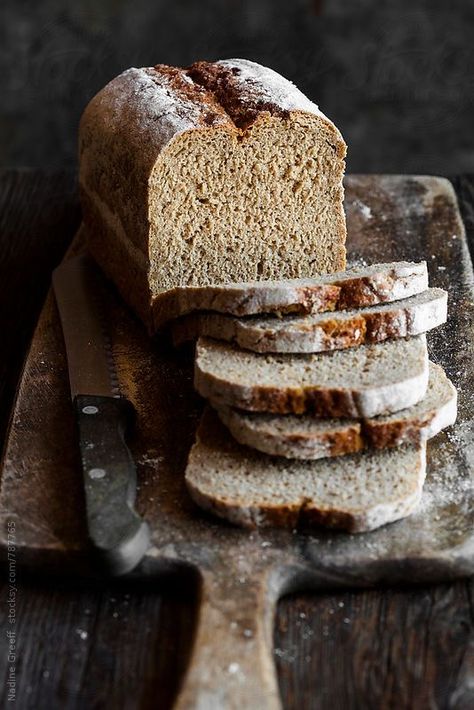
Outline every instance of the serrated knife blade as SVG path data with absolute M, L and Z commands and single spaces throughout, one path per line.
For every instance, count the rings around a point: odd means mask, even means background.
M 70 386 L 72 398 L 78 395 L 94 395 L 118 397 L 120 393 L 110 343 L 101 312 L 99 275 L 95 266 L 88 257 L 82 256 L 68 260 L 53 272 L 53 284 L 66 346 Z
M 149 545 L 149 528 L 134 509 L 136 494 L 136 468 L 124 437 L 133 417 L 133 406 L 120 392 L 109 335 L 102 310 L 103 295 L 101 278 L 96 266 L 86 255 L 66 260 L 53 273 L 53 286 L 63 332 L 68 365 L 70 387 L 77 427 L 85 491 L 88 528 L 90 541 L 102 567 L 110 574 L 123 574 L 134 568 L 142 558 Z

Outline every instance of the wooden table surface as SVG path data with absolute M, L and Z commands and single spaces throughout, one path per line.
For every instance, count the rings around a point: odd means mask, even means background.
M 466 581 L 418 588 L 294 595 L 279 602 L 274 634 L 275 656 L 284 707 L 293 709 L 404 708 L 474 708 L 474 583 Z M 20 556 L 17 607 L 17 707 L 50 710 L 80 708 L 170 708 L 192 644 L 196 589 L 179 587 L 173 578 L 144 583 L 79 584 L 66 579 L 29 577 L 22 573 Z M 51 270 L 60 261 L 81 220 L 73 172 L 0 171 L 0 443 L 4 437 L 23 358 L 50 281 Z M 454 181 L 471 245 L 474 249 L 474 176 L 459 176 Z M 3 583 L 1 608 L 2 650 L 5 646 L 7 586 Z M 2 689 L 6 699 L 7 653 L 0 654 Z

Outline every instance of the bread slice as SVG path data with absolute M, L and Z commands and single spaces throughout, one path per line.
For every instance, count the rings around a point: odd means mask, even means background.
M 251 413 L 228 407 L 219 407 L 217 411 L 220 418 L 238 442 L 269 454 L 298 459 L 317 459 L 354 453 L 367 448 L 389 448 L 405 444 L 417 445 L 424 442 L 455 422 L 457 413 L 457 391 L 438 364 L 430 363 L 428 388 L 425 397 L 415 405 L 396 413 L 363 420 L 337 419 L 319 419 L 309 416 Z
M 172 325 L 172 335 L 175 346 L 203 336 L 235 343 L 243 348 L 262 353 L 274 352 L 283 353 L 314 353 L 354 347 L 366 343 L 382 342 L 388 339 L 411 336 L 426 332 L 444 323 L 447 317 L 447 292 L 438 288 L 432 288 L 408 299 L 358 310 L 314 314 L 305 316 L 287 316 L 279 318 L 273 316 L 241 318 L 214 313 L 197 313 L 178 320 Z
M 209 311 L 239 316 L 294 313 L 304 314 L 365 307 L 404 299 L 425 291 L 428 287 L 428 275 L 426 262 L 395 262 L 357 267 L 346 271 L 315 278 L 260 281 L 210 286 L 175 288 L 157 295 L 153 303 L 154 321 L 156 328 L 175 318 L 199 311 Z
M 345 217 L 343 207 L 343 179 L 346 145 L 336 126 L 292 83 L 270 69 L 242 58 L 211 62 L 199 62 L 185 69 L 163 65 L 128 69 L 113 80 L 92 99 L 81 118 L 79 133 L 79 185 L 88 246 L 94 257 L 149 326 L 153 330 L 153 301 L 163 290 L 243 281 L 309 277 L 345 269 Z
M 424 444 L 370 452 L 317 461 L 288 461 L 283 458 L 268 456 L 242 446 L 235 441 L 219 420 L 216 413 L 209 408 L 204 413 L 197 432 L 196 441 L 190 452 L 186 472 L 186 483 L 191 496 L 199 506 L 235 524 L 248 527 L 265 526 L 283 526 L 294 528 L 299 524 L 320 525 L 347 530 L 352 533 L 367 531 L 404 517 L 414 511 L 420 499 L 426 466 L 426 452 Z
M 425 394 L 428 382 L 428 356 L 425 335 L 321 354 L 263 354 L 242 350 L 234 345 L 211 339 L 199 338 L 196 349 L 194 384 L 199 393 L 219 406 L 226 405 L 252 411 L 262 411 L 282 414 L 311 412 L 317 416 L 367 418 L 396 411 L 416 404 Z

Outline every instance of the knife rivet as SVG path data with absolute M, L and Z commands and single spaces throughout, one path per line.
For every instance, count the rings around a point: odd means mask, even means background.
M 85 414 L 97 414 L 99 410 L 98 409 L 96 406 L 85 406 L 84 408 L 83 406 L 82 412 Z
M 104 469 L 100 468 L 93 468 L 89 470 L 89 474 L 90 478 L 95 479 L 100 479 L 105 477 L 106 476 L 106 472 Z

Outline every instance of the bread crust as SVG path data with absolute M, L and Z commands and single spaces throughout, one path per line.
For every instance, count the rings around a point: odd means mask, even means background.
M 336 496 L 322 500 L 317 494 L 311 495 L 306 482 L 308 477 L 326 476 L 324 461 L 299 463 L 295 462 L 294 466 L 305 465 L 304 473 L 296 474 L 298 483 L 288 487 L 286 500 L 279 494 L 273 503 L 268 481 L 268 472 L 276 485 L 280 474 L 284 475 L 288 464 L 281 465 L 275 460 L 241 446 L 234 441 L 217 419 L 217 415 L 208 408 L 204 412 L 196 437 L 196 441 L 190 452 L 186 472 L 186 484 L 191 497 L 201 508 L 242 527 L 253 528 L 270 526 L 292 528 L 317 525 L 344 530 L 353 533 L 366 532 L 409 515 L 418 505 L 426 472 L 426 448 L 424 444 L 414 447 L 403 447 L 396 453 L 400 461 L 399 482 L 403 482 L 403 492 L 392 491 L 389 501 L 377 496 L 372 500 L 369 494 L 366 504 L 354 506 L 349 502 Z M 245 482 L 237 483 L 236 474 L 239 469 L 259 479 L 259 491 L 245 492 Z M 344 471 L 336 459 L 327 464 L 331 467 L 331 478 L 343 491 L 345 484 Z M 356 473 L 364 476 L 364 453 L 362 457 L 344 457 Z M 384 453 L 370 455 L 377 461 L 380 455 L 379 475 L 383 476 L 384 467 L 387 461 Z
M 208 311 L 239 316 L 270 314 L 282 315 L 289 314 L 301 315 L 367 307 L 399 300 L 421 293 L 428 288 L 428 275 L 426 262 L 396 262 L 388 264 L 377 264 L 370 267 L 361 267 L 345 272 L 312 279 L 298 279 L 278 281 L 267 281 L 211 286 L 178 288 L 169 290 L 156 297 L 153 302 L 154 329 L 158 329 L 171 320 L 199 311 Z
M 334 457 L 358 452 L 368 448 L 390 448 L 406 444 L 417 445 L 425 442 L 456 421 L 457 409 L 457 392 L 439 365 L 430 362 L 430 377 L 427 396 L 419 404 L 393 415 L 362 420 L 333 420 L 321 426 L 318 419 L 307 418 L 251 414 L 233 408 L 215 406 L 218 416 L 238 442 L 268 454 L 289 458 L 314 460 L 327 457 Z M 430 395 L 431 391 L 436 392 L 436 396 Z
M 175 322 L 172 327 L 173 342 L 176 347 L 202 336 L 232 342 L 245 349 L 261 353 L 313 353 L 350 348 L 369 343 L 383 342 L 388 339 L 412 336 L 429 331 L 445 322 L 447 317 L 447 292 L 441 289 L 430 289 L 417 297 L 396 302 L 392 304 L 328 315 L 286 317 L 280 318 L 241 319 L 220 314 L 210 313 L 194 314 Z
M 429 368 L 425 336 L 421 335 L 417 344 L 412 338 L 404 341 L 411 349 L 412 369 L 400 375 L 396 381 L 376 382 L 360 389 L 354 388 L 349 371 L 346 386 L 312 384 L 298 385 L 288 384 L 276 376 L 274 384 L 245 384 L 234 377 L 227 356 L 227 352 L 240 354 L 239 350 L 229 346 L 226 351 L 220 352 L 220 344 L 216 345 L 216 341 L 199 338 L 197 346 L 194 373 L 194 386 L 204 398 L 214 402 L 217 406 L 226 405 L 253 412 L 268 412 L 278 414 L 297 414 L 310 413 L 317 417 L 334 417 L 367 418 L 396 411 L 414 405 L 422 399 L 427 389 Z M 251 368 L 257 364 L 254 358 L 269 358 L 263 354 L 247 353 L 250 360 L 245 366 Z M 391 343 L 372 346 L 378 348 L 393 347 Z M 292 358 L 297 356 L 281 355 L 282 358 Z M 311 358 L 310 355 L 300 355 L 299 358 Z M 321 358 L 332 357 L 322 353 Z M 220 373 L 227 369 L 226 376 Z

